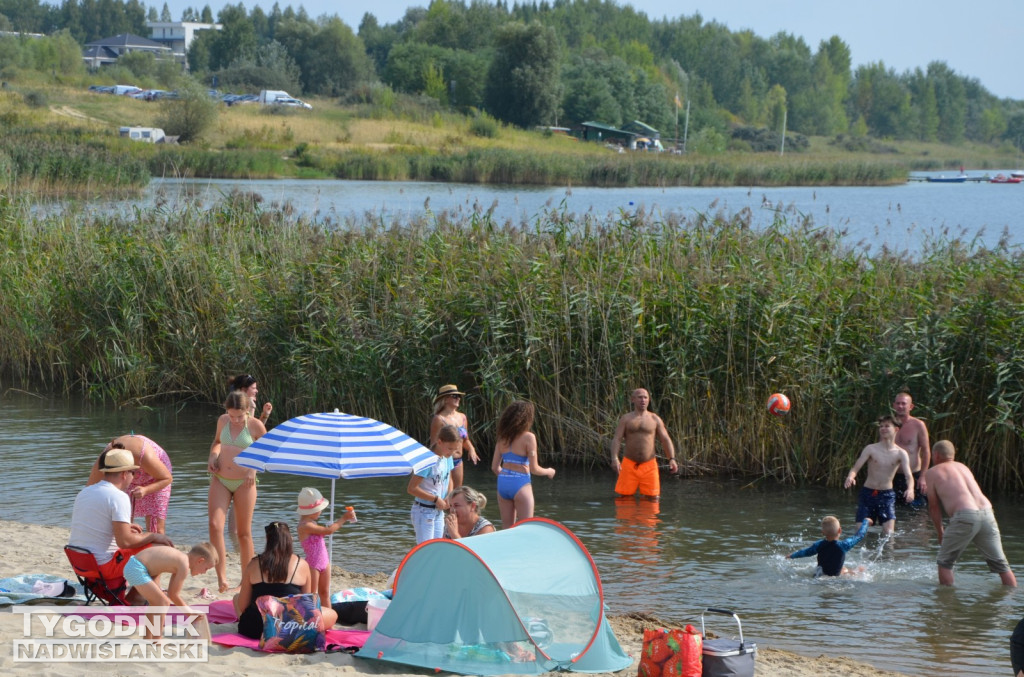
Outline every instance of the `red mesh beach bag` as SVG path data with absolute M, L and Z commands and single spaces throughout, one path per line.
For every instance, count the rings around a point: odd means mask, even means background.
M 640 664 L 638 670 L 638 677 L 702 677 L 702 637 L 693 626 L 688 625 L 683 629 L 667 629 L 645 630 Z

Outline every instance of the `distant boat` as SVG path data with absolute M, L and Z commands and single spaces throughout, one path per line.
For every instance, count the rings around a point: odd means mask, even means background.
M 943 183 L 965 183 L 968 177 L 964 174 L 950 177 L 943 176 L 933 177 L 926 177 L 928 182 Z
M 1010 177 L 1016 178 L 1020 178 L 1024 179 L 1024 170 L 1015 170 L 1010 173 Z
M 1004 174 L 1000 173 L 990 179 L 990 183 L 1011 184 L 1021 183 L 1024 179 L 1024 174 L 1017 176 L 1012 173 L 1009 177 Z

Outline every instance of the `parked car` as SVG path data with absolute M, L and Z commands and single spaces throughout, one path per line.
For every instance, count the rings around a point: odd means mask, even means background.
M 227 106 L 231 106 L 239 104 L 254 103 L 258 100 L 258 96 L 254 94 L 227 94 L 222 97 L 222 100 Z
M 277 97 L 272 103 L 272 105 L 276 105 L 300 108 L 308 110 L 312 110 L 312 105 L 297 99 L 290 97 Z

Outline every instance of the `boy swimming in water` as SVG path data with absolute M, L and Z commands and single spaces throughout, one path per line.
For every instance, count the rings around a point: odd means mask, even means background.
M 821 527 L 824 538 L 806 548 L 790 554 L 787 558 L 792 559 L 817 555 L 817 568 L 815 576 L 838 576 L 852 573 L 848 568 L 844 566 L 846 553 L 863 540 L 873 520 L 866 518 L 861 523 L 859 531 L 852 537 L 839 540 L 842 531 L 839 520 L 834 516 L 826 516 L 822 521 Z

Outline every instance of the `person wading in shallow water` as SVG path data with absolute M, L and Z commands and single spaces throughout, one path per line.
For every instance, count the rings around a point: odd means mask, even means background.
M 620 418 L 612 441 L 611 456 L 612 467 L 619 476 L 614 491 L 620 496 L 631 497 L 639 490 L 642 497 L 656 502 L 660 496 L 660 482 L 658 466 L 655 456 L 655 441 L 660 440 L 665 455 L 669 461 L 670 471 L 674 474 L 679 473 L 674 445 L 661 418 L 649 410 L 650 396 L 646 389 L 638 388 L 630 394 L 633 410 Z M 621 462 L 618 454 L 624 441 L 625 449 Z
M 899 425 L 894 442 L 908 453 L 910 469 L 914 480 L 916 499 L 906 502 L 904 495 L 908 485 L 906 476 L 898 469 L 893 481 L 897 505 L 910 504 L 915 508 L 923 506 L 926 499 L 927 486 L 923 478 L 923 474 L 931 465 L 931 450 L 928 431 L 924 422 L 909 413 L 915 408 L 909 392 L 902 391 L 896 395 L 892 406 L 895 420 Z
M 464 395 L 454 384 L 441 386 L 434 400 L 434 414 L 431 419 L 430 426 L 430 445 L 432 449 L 438 443 L 438 432 L 446 425 L 452 425 L 457 429 L 461 443 L 453 458 L 453 468 L 451 477 L 454 489 L 463 485 L 464 469 L 463 461 L 464 457 L 471 461 L 475 466 L 479 461 L 479 457 L 469 437 L 469 426 L 467 416 L 458 410 Z
M 969 543 L 973 543 L 981 552 L 990 570 L 998 574 L 1004 585 L 1015 587 L 1017 582 L 1004 554 L 999 531 L 989 499 L 983 494 L 972 473 L 964 464 L 954 461 L 955 450 L 951 442 L 944 440 L 936 444 L 934 450 L 934 464 L 927 474 L 930 497 L 928 511 L 937 533 L 941 548 L 937 559 L 939 583 L 943 585 L 952 585 L 954 581 L 953 568 L 957 560 Z M 948 525 L 943 529 L 942 510 L 950 517 Z
M 869 517 L 877 524 L 881 524 L 885 535 L 893 534 L 895 522 L 895 492 L 893 488 L 893 478 L 898 468 L 902 468 L 911 483 L 905 493 L 907 502 L 914 500 L 914 489 L 912 476 L 909 469 L 909 461 L 906 451 L 896 445 L 894 441 L 898 424 L 892 416 L 886 415 L 878 419 L 878 442 L 866 446 L 845 479 L 844 488 L 849 488 L 855 485 L 858 471 L 866 462 L 868 468 L 866 480 L 858 498 L 858 506 L 855 521 L 860 522 Z

